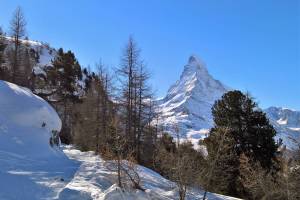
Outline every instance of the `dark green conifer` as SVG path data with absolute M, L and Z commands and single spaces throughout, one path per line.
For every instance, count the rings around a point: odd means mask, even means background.
M 275 165 L 277 149 L 278 147 L 274 140 L 274 136 L 276 135 L 275 129 L 270 124 L 265 114 L 259 109 L 257 105 L 249 95 L 246 95 L 239 91 L 230 91 L 222 96 L 220 100 L 216 101 L 212 109 L 215 126 L 211 129 L 209 136 L 204 140 L 208 153 L 208 170 L 206 184 L 206 189 L 216 192 L 229 195 L 243 197 L 240 191 L 244 191 L 240 176 L 240 156 L 243 155 L 253 161 L 253 165 L 258 162 L 264 170 L 269 171 L 273 170 Z
M 234 148 L 235 152 L 239 155 L 244 152 L 246 156 L 254 159 L 255 161 L 259 161 L 263 168 L 271 169 L 273 160 L 275 158 L 278 147 L 274 140 L 274 136 L 276 135 L 276 131 L 270 123 L 265 114 L 265 113 L 260 110 L 257 105 L 249 95 L 246 95 L 239 91 L 231 91 L 223 95 L 222 99 L 218 100 L 213 107 L 212 110 L 215 126 L 211 133 L 213 133 L 215 128 L 222 127 L 228 127 L 230 130 L 227 136 L 233 138 L 235 143 Z

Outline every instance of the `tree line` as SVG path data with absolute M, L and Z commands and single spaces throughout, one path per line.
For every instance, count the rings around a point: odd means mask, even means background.
M 129 187 L 144 190 L 135 164 L 140 164 L 153 169 L 176 183 L 179 199 L 183 200 L 189 195 L 188 188 L 197 187 L 207 191 L 249 199 L 299 199 L 300 183 L 300 151 L 287 160 L 280 147 L 282 142 L 274 140 L 276 132 L 263 112 L 251 96 L 238 91 L 231 91 L 223 95 L 221 99 L 215 102 L 212 111 L 215 126 L 210 130 L 208 137 L 203 140 L 199 141 L 199 145 L 205 147 L 207 155 L 197 149 L 188 141 L 180 142 L 169 135 L 158 125 L 159 113 L 156 108 L 154 93 L 149 83 L 151 76 L 141 55 L 141 50 L 133 37 L 129 37 L 120 57 L 120 64 L 112 71 L 100 61 L 92 67 L 82 67 L 73 52 L 61 49 L 55 50 L 44 44 L 43 47 L 54 57 L 48 67 L 44 65 L 42 73 L 36 71 L 36 67 L 43 52 L 41 49 L 32 48 L 26 36 L 26 21 L 21 8 L 17 8 L 12 18 L 8 37 L 0 28 L 0 78 L 29 88 L 36 94 L 48 101 L 57 111 L 62 120 L 61 141 L 66 144 L 72 144 L 84 151 L 91 150 L 108 160 L 108 168 L 115 171 L 118 177 L 117 184 L 122 188 Z M 207 198 L 205 192 L 203 199 Z

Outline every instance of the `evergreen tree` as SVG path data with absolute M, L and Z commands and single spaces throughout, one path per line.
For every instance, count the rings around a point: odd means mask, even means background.
M 71 51 L 65 52 L 60 48 L 57 53 L 56 58 L 52 61 L 53 67 L 49 67 L 46 71 L 48 84 L 51 91 L 50 93 L 51 95 L 47 100 L 52 101 L 57 105 L 62 107 L 61 117 L 63 122 L 61 137 L 62 142 L 67 144 L 71 142 L 71 138 L 72 124 L 74 119 L 72 118 L 74 115 L 72 107 L 74 103 L 79 102 L 82 89 L 78 82 L 82 79 L 81 68 L 75 56 Z
M 254 165 L 257 161 L 261 167 L 268 171 L 272 171 L 275 167 L 274 163 L 276 162 L 277 148 L 278 147 L 273 138 L 276 133 L 274 129 L 270 124 L 264 113 L 258 108 L 256 104 L 249 95 L 245 95 L 239 91 L 230 91 L 222 96 L 220 100 L 216 101 L 212 109 L 215 126 L 211 129 L 208 137 L 204 140 L 208 153 L 208 163 L 210 173 L 207 182 L 206 188 L 213 191 L 235 196 L 242 196 L 244 191 L 240 176 L 241 174 L 240 161 L 240 156 L 243 155 L 250 159 Z
M 53 62 L 52 61 L 53 67 L 50 71 L 51 76 L 52 75 L 49 79 L 56 87 L 56 94 L 59 99 L 59 101 L 67 102 L 68 101 L 74 102 L 78 100 L 79 99 L 80 91 L 80 86 L 78 85 L 78 81 L 82 79 L 81 67 L 80 66 L 75 56 L 71 51 L 66 52 L 65 53 L 61 47 L 58 51 L 58 52 L 57 56 Z
M 222 99 L 218 100 L 213 106 L 212 110 L 215 126 L 210 133 L 213 134 L 215 129 L 219 127 L 228 127 L 230 130 L 226 137 L 230 137 L 235 141 L 234 150 L 239 155 L 242 153 L 260 163 L 263 168 L 270 169 L 276 156 L 278 146 L 277 145 L 274 140 L 274 136 L 276 135 L 276 131 L 270 123 L 265 114 L 259 109 L 257 105 L 249 95 L 245 95 L 239 91 L 231 91 L 223 95 Z

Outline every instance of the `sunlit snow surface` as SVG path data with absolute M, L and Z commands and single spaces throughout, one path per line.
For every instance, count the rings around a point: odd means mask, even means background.
M 59 191 L 58 189 L 63 187 L 67 182 L 59 180 L 63 177 L 66 180 L 70 179 L 75 172 L 76 167 L 76 163 L 70 160 L 57 148 L 51 148 L 49 144 L 49 140 L 52 130 L 61 130 L 61 121 L 53 108 L 49 104 L 39 97 L 35 95 L 29 90 L 8 82 L 0 81 L 0 199 L 7 200 L 14 199 L 18 200 L 41 199 L 51 199 L 55 198 Z
M 112 200 L 147 200 L 154 199 L 169 200 L 178 199 L 178 192 L 174 183 L 164 178 L 155 172 L 147 168 L 140 166 L 137 167 L 141 180 L 141 186 L 147 191 L 143 192 L 138 190 L 133 190 L 127 189 L 123 191 L 116 186 L 116 174 L 108 169 L 107 164 L 112 161 L 105 161 L 98 156 L 95 155 L 94 152 L 81 152 L 69 146 L 64 147 L 64 153 L 71 159 L 81 162 L 81 165 L 73 178 L 60 193 L 60 199 L 92 199 L 105 200 L 103 199 Z M 202 199 L 203 190 L 189 188 L 187 195 L 187 200 L 191 200 Z M 209 193 L 207 198 L 211 200 L 224 199 L 232 200 L 237 198 L 235 198 Z

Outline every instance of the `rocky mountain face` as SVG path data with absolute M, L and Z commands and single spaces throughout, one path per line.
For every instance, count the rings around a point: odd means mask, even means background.
M 297 111 L 286 108 L 276 107 L 271 107 L 269 108 L 264 110 L 266 113 L 270 121 L 277 131 L 277 135 L 276 137 L 277 139 L 281 138 L 282 139 L 284 144 L 290 149 L 296 149 L 300 144 L 300 111 Z
M 179 79 L 175 84 L 170 87 L 165 97 L 157 102 L 158 106 L 158 110 L 162 113 L 159 122 L 166 132 L 170 133 L 175 138 L 179 137 L 182 140 L 189 139 L 192 143 L 197 144 L 199 139 L 206 137 L 209 130 L 213 125 L 211 109 L 215 101 L 219 99 L 224 94 L 231 89 L 219 81 L 214 79 L 209 73 L 204 62 L 198 57 L 193 55 L 189 58 Z M 300 141 L 300 112 L 281 108 L 271 107 L 265 110 L 264 110 L 278 133 L 276 137 L 277 141 L 280 137 L 289 149 L 295 148 Z

